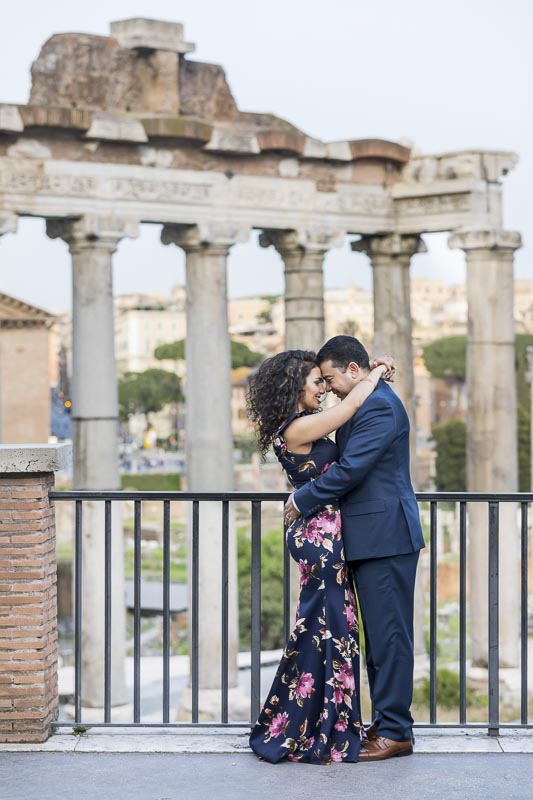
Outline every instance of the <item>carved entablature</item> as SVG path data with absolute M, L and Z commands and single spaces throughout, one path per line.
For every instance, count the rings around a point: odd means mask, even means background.
M 431 156 L 413 156 L 402 170 L 401 178 L 404 183 L 411 184 L 429 184 L 439 181 L 453 181 L 463 179 L 483 180 L 490 182 L 496 182 L 516 165 L 518 158 L 516 154 L 507 152 L 496 152 L 467 151 L 455 153 Z
M 468 151 L 427 156 L 414 154 L 408 145 L 377 139 L 319 141 L 273 114 L 240 111 L 221 67 L 186 58 L 192 47 L 185 39 L 182 24 L 132 18 L 112 24 L 109 37 L 74 33 L 54 35 L 46 42 L 32 68 L 33 84 L 27 105 L 0 104 L 0 213 L 11 219 L 27 214 L 52 219 L 74 219 L 88 215 L 107 217 L 118 209 L 130 219 L 201 228 L 213 224 L 247 229 L 314 231 L 331 228 L 344 234 L 407 234 L 460 229 L 496 229 L 502 226 L 500 178 L 517 163 L 513 153 Z

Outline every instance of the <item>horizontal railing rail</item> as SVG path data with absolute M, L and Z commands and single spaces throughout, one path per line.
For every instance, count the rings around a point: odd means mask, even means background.
M 247 723 L 231 721 L 228 697 L 229 686 L 230 566 L 230 503 L 249 507 L 251 601 L 250 724 L 257 718 L 261 704 L 261 566 L 262 509 L 265 502 L 283 503 L 289 492 L 222 492 L 106 491 L 51 491 L 49 498 L 55 502 L 74 502 L 74 720 L 58 719 L 56 726 L 83 724 L 82 702 L 82 568 L 83 504 L 88 501 L 103 502 L 103 533 L 105 545 L 104 580 L 105 589 L 104 696 L 103 720 L 90 721 L 90 726 L 221 726 L 241 726 Z M 428 492 L 415 494 L 429 518 L 429 726 L 433 728 L 460 727 L 484 728 L 493 736 L 503 727 L 530 728 L 528 709 L 528 550 L 529 504 L 533 502 L 533 493 Z M 111 574 L 112 502 L 133 501 L 133 709 L 131 722 L 112 720 L 111 691 L 112 621 Z M 199 583 L 202 502 L 221 503 L 221 658 L 220 669 L 221 695 L 220 718 L 211 722 L 200 721 L 199 656 L 200 642 Z M 162 503 L 162 717 L 160 722 L 141 721 L 141 560 L 142 504 L 155 501 Z M 456 721 L 438 721 L 438 570 L 437 547 L 439 503 L 458 505 L 459 605 L 458 617 L 459 697 Z M 468 506 L 483 502 L 487 507 L 487 535 L 488 551 L 487 600 L 488 622 L 487 718 L 479 722 L 469 722 L 467 710 L 467 627 L 467 564 Z M 502 722 L 500 718 L 499 573 L 500 506 L 507 503 L 516 504 L 520 547 L 520 620 L 510 621 L 520 627 L 520 721 Z M 176 501 L 190 503 L 189 574 L 190 607 L 188 613 L 190 652 L 191 721 L 170 722 L 170 648 L 171 504 Z M 288 549 L 283 547 L 283 634 L 287 641 L 291 628 L 290 612 L 291 606 L 290 559 Z

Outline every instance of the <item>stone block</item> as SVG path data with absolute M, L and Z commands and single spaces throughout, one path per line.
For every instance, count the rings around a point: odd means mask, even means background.
M 272 129 L 270 130 L 260 130 L 257 134 L 257 138 L 261 151 L 267 151 L 271 150 L 294 153 L 299 155 L 303 154 L 305 146 L 306 138 L 305 134 L 295 130 Z
M 200 120 L 190 119 L 178 116 L 170 116 L 166 117 L 143 117 L 141 120 L 145 130 L 149 137 L 162 137 L 188 139 L 203 142 L 208 142 L 212 134 L 212 126 Z
M 108 114 L 94 114 L 92 120 L 91 125 L 84 137 L 91 139 L 144 143 L 149 140 L 141 121 L 124 116 Z
M 348 142 L 353 160 L 364 158 L 388 159 L 395 162 L 406 163 L 409 159 L 411 149 L 395 142 L 377 139 L 362 139 L 360 140 L 352 140 Z
M 83 109 L 64 107 L 57 107 L 46 105 L 30 105 L 19 107 L 19 111 L 23 121 L 25 128 L 34 127 L 42 127 L 71 128 L 79 130 L 87 130 L 90 124 L 91 118 L 89 112 Z
M 326 144 L 327 158 L 332 160 L 343 161 L 352 161 L 353 159 L 350 143 L 347 141 L 343 141 L 339 142 L 331 142 Z
M 4 104 L 0 104 L 0 131 L 5 132 L 21 132 L 24 128 L 24 124 L 21 115 L 17 106 Z
M 72 447 L 68 444 L 51 445 L 45 444 L 31 444 L 27 445 L 0 445 L 0 473 L 49 473 L 68 468 L 72 460 Z
M 306 137 L 303 153 L 303 158 L 322 159 L 327 158 L 327 145 L 321 141 Z
M 195 48 L 195 44 L 184 42 L 184 29 L 182 24 L 178 23 L 142 18 L 132 18 L 124 20 L 116 21 L 110 24 L 110 32 L 122 48 L 141 48 L 171 51 L 177 53 L 183 53 L 192 52 Z
M 257 154 L 261 151 L 257 138 L 253 133 L 233 131 L 226 128 L 220 128 L 214 127 L 211 138 L 204 149 L 211 151 L 250 154 Z

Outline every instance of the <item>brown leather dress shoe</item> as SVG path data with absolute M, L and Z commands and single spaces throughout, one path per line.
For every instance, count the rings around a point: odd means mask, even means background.
M 395 757 L 410 756 L 413 752 L 412 740 L 399 742 L 378 735 L 364 744 L 360 751 L 358 760 L 361 762 L 380 761 Z
M 363 743 L 364 743 L 374 740 L 378 734 L 378 729 L 379 725 L 375 722 L 368 726 L 366 726 L 364 730 Z M 412 745 L 415 746 L 415 736 L 412 732 Z
M 363 741 L 367 741 L 369 742 L 376 738 L 378 731 L 378 723 L 373 723 L 364 729 L 364 737 Z

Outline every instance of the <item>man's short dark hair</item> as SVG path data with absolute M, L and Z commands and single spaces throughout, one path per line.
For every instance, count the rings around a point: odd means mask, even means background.
M 359 340 L 353 337 L 344 335 L 340 335 L 334 337 L 327 341 L 319 351 L 317 355 L 317 360 L 319 365 L 329 360 L 332 362 L 332 366 L 346 371 L 349 363 L 354 362 L 362 369 L 370 369 L 369 357 L 366 350 Z

